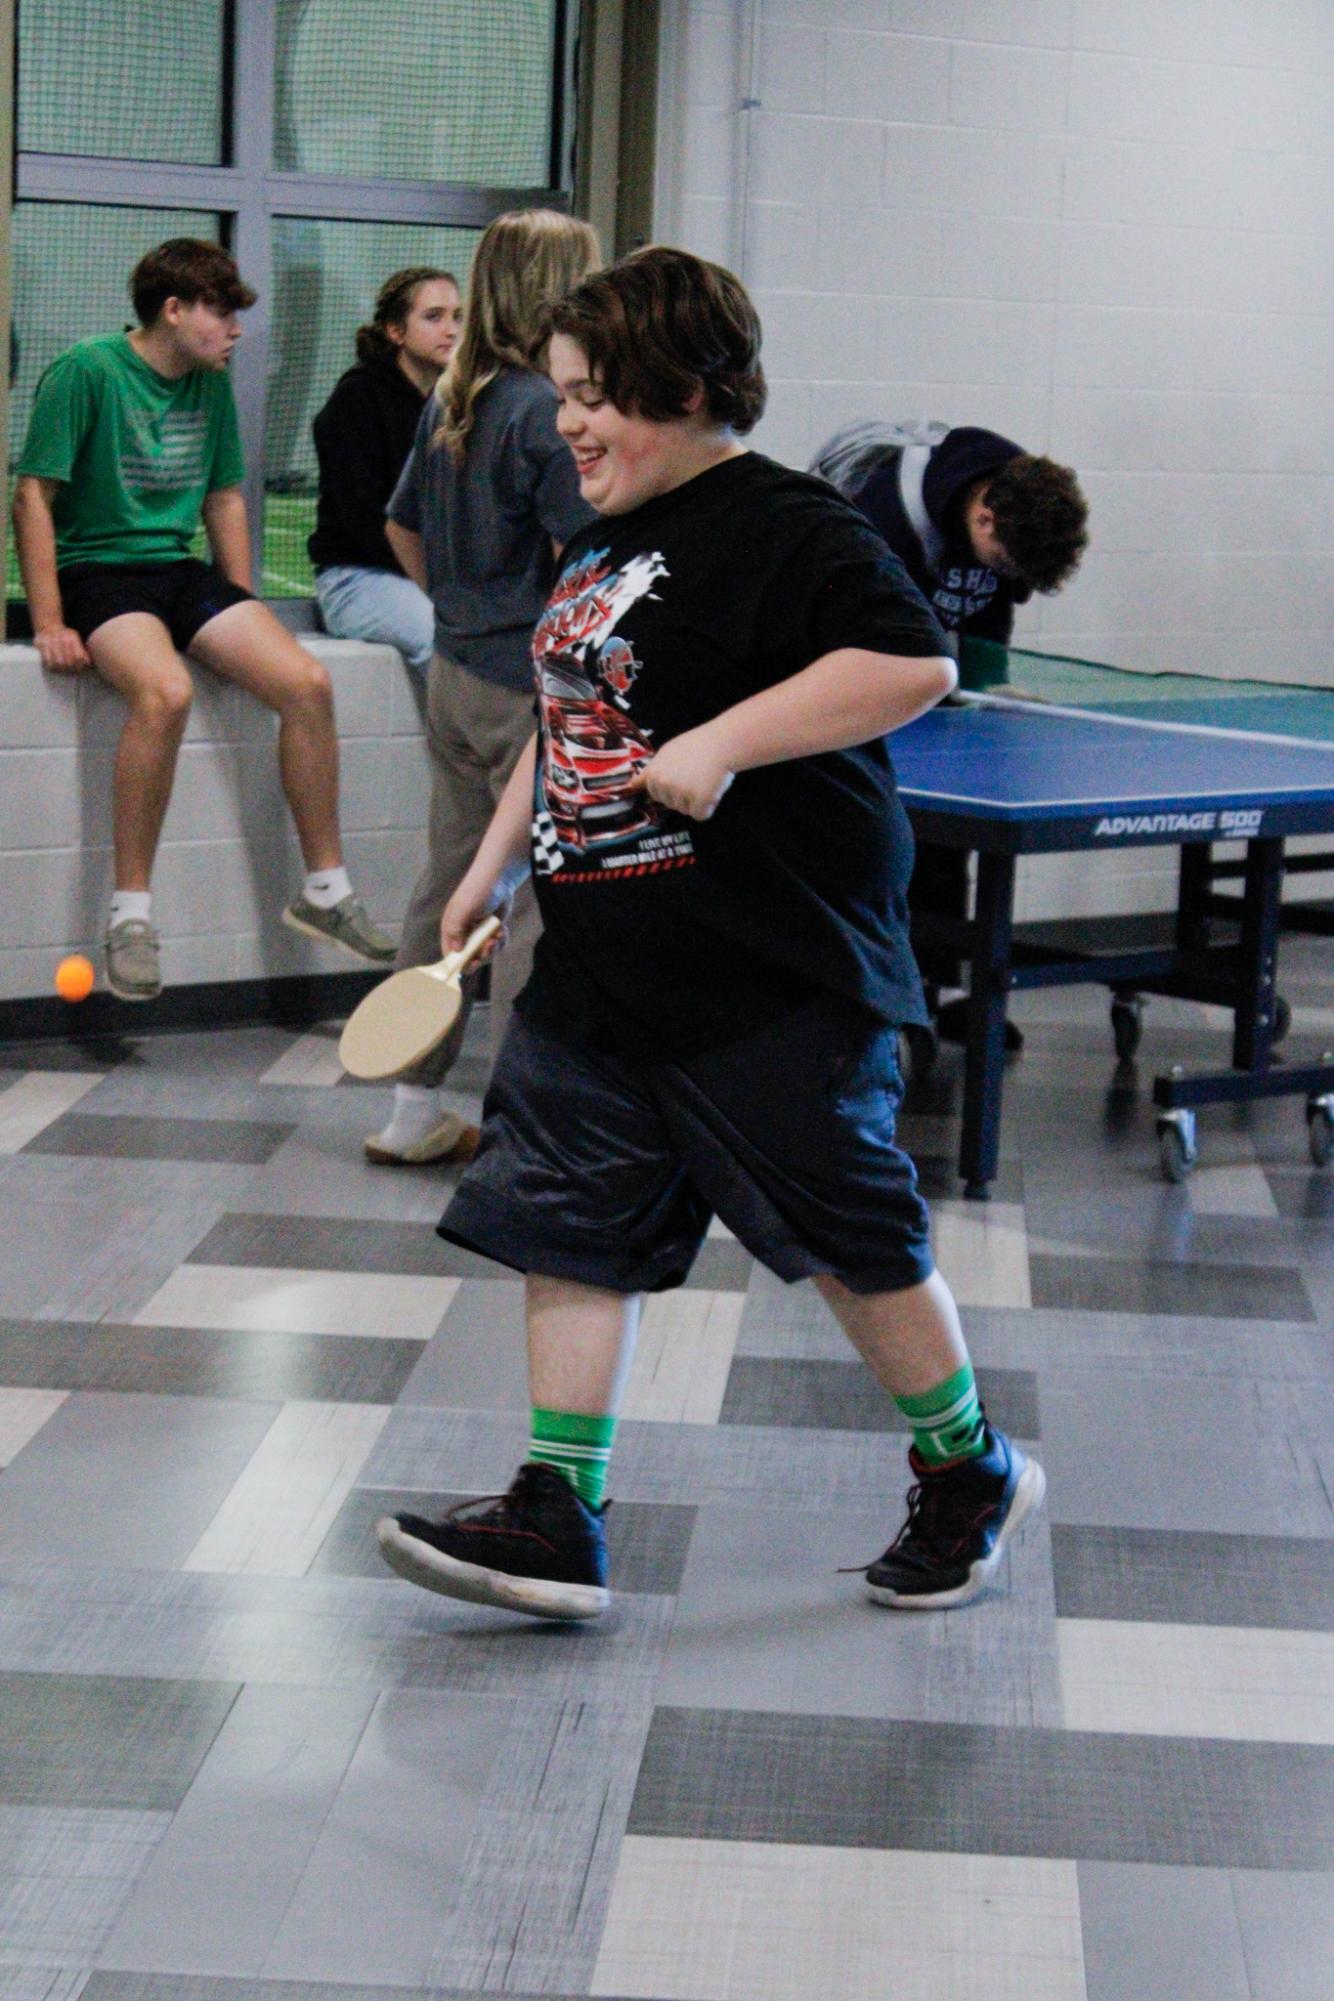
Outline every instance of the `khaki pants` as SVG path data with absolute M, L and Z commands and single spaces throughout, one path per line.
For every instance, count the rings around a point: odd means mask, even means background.
M 426 741 L 432 772 L 428 859 L 416 883 L 404 923 L 395 965 L 397 969 L 435 962 L 441 956 L 440 923 L 443 910 L 471 864 L 513 768 L 536 728 L 531 692 L 514 692 L 484 680 L 437 653 L 431 663 L 427 682 Z M 527 979 L 540 926 L 530 881 L 524 883 L 514 901 L 507 946 L 492 962 L 491 1005 L 492 1055 L 499 1046 L 515 996 Z M 459 1053 L 475 994 L 477 979 L 464 976 L 464 1007 L 444 1044 L 402 1080 L 430 1087 L 442 1081 Z

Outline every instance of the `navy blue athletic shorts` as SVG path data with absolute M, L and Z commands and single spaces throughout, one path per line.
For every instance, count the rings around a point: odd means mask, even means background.
M 896 1031 L 835 997 L 821 997 L 765 1028 L 703 1055 L 668 1063 L 571 1046 L 514 1013 L 486 1096 L 480 1145 L 439 1226 L 441 1236 L 510 1267 L 622 1292 L 666 1290 L 684 1283 L 715 1212 L 756 1259 L 789 1283 L 826 1272 L 861 1294 L 905 1289 L 933 1273 L 927 1214 L 910 1160 L 895 1142 L 895 1121 L 901 1089 Z
M 206 623 L 230 606 L 252 601 L 252 594 L 229 580 L 217 568 L 192 558 L 161 564 L 77 564 L 58 572 L 65 621 L 86 641 L 104 622 L 127 613 L 146 613 L 158 618 L 167 628 L 176 648 L 183 652 Z

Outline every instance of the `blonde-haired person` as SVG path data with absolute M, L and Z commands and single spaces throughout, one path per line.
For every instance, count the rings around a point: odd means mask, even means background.
M 387 510 L 387 538 L 404 570 L 433 600 L 436 644 L 427 683 L 427 741 L 432 767 L 429 851 L 405 919 L 396 965 L 400 969 L 439 958 L 441 913 L 469 866 L 533 725 L 532 632 L 553 583 L 558 549 L 593 516 L 580 494 L 575 463 L 556 431 L 557 397 L 538 356 L 543 311 L 600 267 L 601 249 L 590 225 L 554 210 L 502 214 L 485 231 L 476 250 L 460 342 L 421 419 L 414 446 Z M 466 1003 L 451 1037 L 419 1070 L 398 1083 L 390 1124 L 365 1143 L 368 1158 L 385 1164 L 416 1164 L 469 1155 L 476 1131 L 443 1105 L 440 1087 L 458 1052 L 470 1009 Z M 527 882 L 519 885 L 508 921 L 510 945 L 498 967 L 492 994 L 493 1039 L 498 1040 L 512 997 L 526 977 L 538 921 Z
M 457 343 L 462 313 L 459 284 L 449 271 L 417 265 L 394 272 L 381 285 L 371 320 L 356 330 L 356 363 L 343 374 L 312 425 L 320 473 L 316 526 L 307 546 L 316 573 L 315 594 L 326 630 L 333 636 L 396 645 L 419 684 L 425 681 L 434 646 L 434 618 L 429 598 L 404 571 L 385 535 L 385 510 L 413 444 L 424 407 Z

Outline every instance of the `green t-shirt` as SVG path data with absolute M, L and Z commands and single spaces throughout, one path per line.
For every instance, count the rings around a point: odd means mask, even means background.
M 125 333 L 81 341 L 52 362 L 40 381 L 17 473 L 61 482 L 53 504 L 59 568 L 82 563 L 149 564 L 174 562 L 187 558 L 207 494 L 241 483 L 244 467 L 232 388 L 225 373 L 196 369 L 174 380 L 163 377 L 137 354 Z

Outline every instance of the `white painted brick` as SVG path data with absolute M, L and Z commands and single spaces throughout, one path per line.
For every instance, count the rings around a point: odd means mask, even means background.
M 78 846 L 83 830 L 80 790 L 80 761 L 74 749 L 0 750 L 0 850 L 70 848 Z
M 889 121 L 908 120 L 926 125 L 944 123 L 950 115 L 950 46 L 947 42 L 892 35 L 831 33 L 827 41 L 825 76 L 825 108 L 834 116 Z
M 391 683 L 390 700 L 389 734 L 396 738 L 421 736 L 423 727 L 424 689 L 413 675 L 404 667 Z M 342 720 L 335 711 L 341 734 Z
M 903 124 L 886 128 L 884 202 L 886 206 L 919 206 L 941 213 L 1059 217 L 1061 210 L 1064 142 L 1057 134 L 974 131 L 959 126 L 937 127 Z M 850 180 L 841 197 L 845 202 L 853 184 Z
M 760 45 L 759 95 L 766 109 L 772 111 L 819 113 L 825 106 L 825 36 L 820 27 L 778 22 L 763 27 Z
M 405 673 L 399 654 L 391 647 L 367 646 L 353 641 L 325 641 L 309 644 L 309 650 L 328 668 L 333 688 L 336 722 L 340 738 L 349 739 L 362 736 L 381 737 L 389 735 L 395 700 Z M 263 716 L 262 705 L 248 701 L 244 706 L 248 713 L 258 708 Z
M 1325 474 L 1334 456 L 1334 408 L 1291 395 L 1210 394 L 1142 388 L 1117 390 L 1058 387 L 1053 400 L 1053 435 L 1070 461 L 1092 469 L 1154 469 L 1200 471 L 1287 471 Z
M 824 206 L 818 213 L 818 281 L 822 289 L 835 292 L 858 289 L 895 296 L 926 296 L 940 291 L 942 280 L 942 224 L 937 216 L 910 209 L 878 209 L 860 205 L 853 207 Z
M 1334 64 L 1334 18 L 1324 0 L 1281 0 L 1281 4 L 1258 7 L 1250 0 L 1173 0 L 1170 5 L 1153 4 L 1153 0 L 1075 0 L 1071 34 L 1077 48 L 1133 55 L 1190 60 L 1206 56 L 1211 62 L 1328 71 Z
M 887 31 L 891 25 L 891 0 L 764 0 L 765 23 L 785 21 L 848 30 Z
M 756 201 L 813 202 L 846 200 L 849 190 L 879 188 L 883 176 L 885 129 L 878 124 L 762 112 L 755 115 L 753 129 L 752 196 Z M 717 193 L 719 185 L 731 186 L 730 175 L 726 183 L 698 187 L 698 193 Z
M 1055 309 L 1046 305 L 988 302 L 985 311 L 966 311 L 957 300 L 886 300 L 881 309 L 881 353 L 883 374 L 892 379 L 915 379 L 938 384 L 995 384 L 1036 387 L 1050 380 Z
M 421 838 L 423 858 L 425 854 L 425 835 L 431 788 L 431 775 L 429 761 L 422 744 L 398 741 L 389 745 L 386 752 L 388 772 L 386 828 L 411 830 Z
M 732 187 L 736 172 L 739 113 L 734 109 L 691 106 L 686 113 L 685 132 L 684 192 L 689 196 L 713 196 Z
M 1065 131 L 1069 64 L 1066 55 L 1057 51 L 1006 48 L 957 42 L 953 44 L 949 92 L 949 115 L 954 123 L 979 129 L 1016 129 L 1026 132 Z
M 738 95 L 735 69 L 736 47 L 735 21 L 730 10 L 717 11 L 694 7 L 690 9 L 683 82 L 687 100 L 691 105 L 711 107 L 733 106 Z
M 175 986 L 226 981 L 235 978 L 235 938 L 231 933 L 189 937 L 162 937 L 161 966 L 164 985 Z
M 731 200 L 691 196 L 685 199 L 683 206 L 683 227 L 677 239 L 681 246 L 706 259 L 726 264 L 732 255 L 734 206 Z
M 79 683 L 84 677 L 48 674 L 41 669 L 36 651 L 28 646 L 11 645 L 0 647 L 0 740 L 8 747 L 55 747 L 72 745 L 76 740 L 78 723 Z
M 1046 219 L 958 215 L 944 227 L 942 290 L 949 295 L 976 301 L 1015 301 L 1054 302 L 1057 296 L 1057 281 L 1061 234 L 1059 223 Z
M 91 853 L 78 848 L 0 853 L 0 874 L 4 882 L 6 946 L 61 949 L 68 938 L 95 935 L 110 886 L 110 855 L 105 849 Z
M 867 379 L 876 373 L 879 353 L 879 301 L 869 296 L 798 293 L 758 294 L 756 302 L 765 326 L 765 357 L 777 378 Z
M 752 287 L 775 291 L 806 290 L 816 283 L 825 284 L 821 262 L 822 211 L 814 204 L 756 202 L 751 207 L 746 279 Z
M 752 441 L 758 449 L 782 464 L 802 470 L 808 465 L 818 443 L 811 416 L 813 391 L 809 383 L 776 381 L 770 384 L 771 393 L 765 418 L 754 434 Z
M 1070 40 L 1072 0 L 892 0 L 892 27 L 903 33 L 929 35 L 957 41 L 1004 44 L 1032 48 L 1065 48 Z

